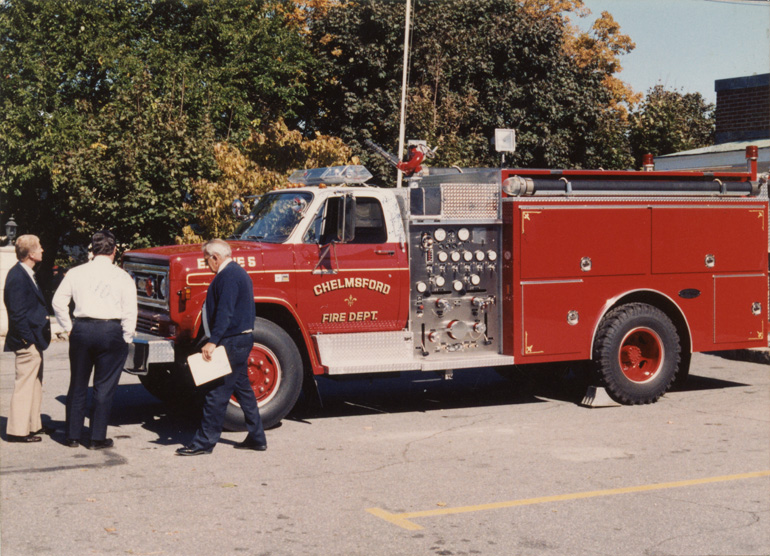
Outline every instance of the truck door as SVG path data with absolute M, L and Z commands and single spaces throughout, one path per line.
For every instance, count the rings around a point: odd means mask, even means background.
M 345 197 L 353 193 L 328 198 L 305 235 L 303 244 L 297 246 L 296 252 L 298 276 L 298 310 L 305 320 L 311 333 L 337 333 L 370 332 L 401 330 L 405 327 L 407 310 L 404 292 L 408 292 L 408 268 L 407 253 L 388 224 L 382 203 L 377 197 L 355 194 L 355 203 L 345 203 Z M 341 237 L 350 233 L 349 229 L 343 231 L 345 219 L 341 217 L 346 208 L 355 212 L 353 233 L 352 237 Z

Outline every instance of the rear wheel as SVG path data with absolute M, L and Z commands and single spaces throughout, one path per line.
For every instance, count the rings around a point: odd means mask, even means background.
M 254 323 L 254 345 L 249 357 L 248 372 L 249 380 L 257 400 L 264 428 L 269 428 L 275 425 L 292 410 L 301 392 L 303 377 L 302 361 L 298 348 L 287 332 L 273 322 L 257 317 Z M 241 408 L 233 396 L 228 405 L 225 421 L 225 428 L 236 431 L 246 430 L 245 418 Z
M 680 346 L 678 334 L 671 320 L 658 308 L 642 303 L 631 303 L 614 309 L 607 314 L 600 325 L 594 349 L 594 358 L 599 376 L 610 396 L 621 404 L 645 404 L 655 402 L 671 387 L 680 364 Z

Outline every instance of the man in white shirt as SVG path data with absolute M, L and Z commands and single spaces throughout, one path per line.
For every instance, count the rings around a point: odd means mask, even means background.
M 69 351 L 71 379 L 66 402 L 66 446 L 75 447 L 79 445 L 86 412 L 88 384 L 93 369 L 93 410 L 90 421 L 91 437 L 87 447 L 93 450 L 113 447 L 113 440 L 105 437 L 113 398 L 128 354 L 128 346 L 132 341 L 136 325 L 138 309 L 135 283 L 128 273 L 113 264 L 116 252 L 116 238 L 109 230 L 101 230 L 92 236 L 93 260 L 70 270 L 64 277 L 53 298 L 53 308 L 59 323 L 69 335 L 70 343 Z M 70 300 L 74 301 L 74 322 L 70 319 L 69 308 Z

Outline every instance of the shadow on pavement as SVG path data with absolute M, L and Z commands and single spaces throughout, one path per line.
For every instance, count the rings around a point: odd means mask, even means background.
M 119 385 L 116 391 L 110 416 L 109 427 L 118 427 L 138 424 L 147 430 L 156 434 L 158 438 L 153 443 L 162 445 L 181 444 L 190 440 L 196 429 L 200 419 L 200 410 L 197 406 L 167 405 L 153 396 L 140 384 Z M 52 437 L 60 442 L 64 440 L 64 421 L 49 421 L 50 426 L 57 428 L 57 434 Z M 81 438 L 88 438 L 90 434 L 88 412 Z M 108 435 L 117 439 L 121 438 L 120 429 L 108 430 Z M 63 406 L 66 402 L 66 394 L 55 397 Z M 89 388 L 88 407 L 91 407 L 92 388 Z
M 589 380 L 582 373 L 564 372 L 556 375 L 513 367 L 499 370 L 489 368 L 456 371 L 451 380 L 444 379 L 443 374 L 419 372 L 351 378 L 316 377 L 321 402 L 302 398 L 286 419 L 308 423 L 312 419 L 370 415 L 381 413 L 421 413 L 469 407 L 488 407 L 515 404 L 546 403 L 553 400 L 579 405 L 585 393 Z M 162 445 L 183 444 L 192 437 L 200 421 L 200 407 L 194 403 L 165 403 L 152 396 L 140 383 L 118 386 L 113 404 L 110 426 L 137 424 L 158 436 L 152 443 Z M 680 392 L 711 390 L 745 386 L 741 383 L 694 375 L 690 376 Z M 44 419 L 44 424 L 63 431 L 64 423 Z M 64 405 L 67 396 L 61 395 L 55 398 Z
M 529 378 L 522 374 L 513 373 L 508 379 L 493 369 L 457 370 L 450 381 L 443 378 L 443 374 L 412 372 L 399 375 L 373 376 L 362 378 L 340 378 L 316 377 L 322 405 L 305 400 L 294 409 L 288 419 L 302 421 L 312 418 L 325 418 L 383 413 L 423 412 L 470 407 L 478 407 L 543 402 L 537 395 Z
M 708 377 L 704 377 L 691 374 L 684 385 L 676 389 L 677 392 L 684 392 L 710 390 L 714 390 L 737 387 L 742 387 L 747 386 L 747 384 Z

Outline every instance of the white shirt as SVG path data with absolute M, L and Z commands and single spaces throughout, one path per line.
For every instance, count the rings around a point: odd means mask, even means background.
M 39 289 L 38 285 L 36 281 L 33 268 L 29 267 L 26 263 L 21 263 L 22 268 L 26 271 L 32 280 L 35 285 Z
M 138 310 L 136 287 L 134 281 L 124 270 L 113 264 L 108 256 L 97 255 L 92 261 L 75 267 L 68 271 L 54 295 L 52 303 L 57 320 L 62 327 L 69 333 L 73 325 L 69 313 L 69 303 L 72 298 L 75 303 L 74 316 L 98 319 L 120 319 L 123 331 L 123 338 L 128 343 L 132 342 L 136 326 Z

